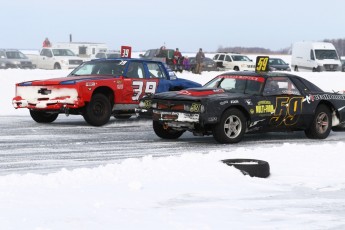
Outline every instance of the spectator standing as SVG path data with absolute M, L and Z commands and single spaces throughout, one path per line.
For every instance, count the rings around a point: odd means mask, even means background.
M 184 70 L 185 70 L 189 71 L 191 67 L 190 64 L 188 56 L 185 56 L 183 60 L 183 64 Z
M 202 48 L 200 48 L 198 53 L 196 55 L 196 66 L 195 73 L 197 74 L 201 74 L 202 70 L 202 64 L 205 57 L 205 55 L 202 50 Z
M 181 67 L 182 55 L 180 51 L 179 52 L 179 48 L 176 48 L 176 49 L 173 55 L 174 57 L 173 64 L 174 62 L 174 70 L 177 71 L 182 69 Z
M 51 44 L 48 38 L 45 38 L 44 42 L 43 43 L 43 47 L 51 47 Z

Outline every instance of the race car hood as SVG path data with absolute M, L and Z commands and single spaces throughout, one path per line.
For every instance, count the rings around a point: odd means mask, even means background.
M 114 78 L 114 76 L 104 76 L 96 75 L 98 76 L 89 75 L 86 75 L 82 76 L 73 76 L 57 78 L 47 79 L 41 80 L 37 80 L 25 82 L 18 83 L 18 85 L 23 85 L 42 86 L 51 85 L 70 84 L 74 84 L 78 82 L 85 81 L 96 80 L 103 79 Z
M 180 100 L 198 100 L 210 98 L 238 98 L 242 96 L 243 96 L 243 94 L 237 93 L 226 93 L 224 89 L 214 88 L 189 88 L 189 89 L 178 91 L 173 91 L 155 94 L 153 98 L 155 99 Z

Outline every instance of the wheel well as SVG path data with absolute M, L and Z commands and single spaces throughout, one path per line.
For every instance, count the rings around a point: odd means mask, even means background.
M 331 113 L 332 115 L 334 111 L 335 113 L 335 114 L 339 121 L 340 117 L 340 115 L 338 111 L 337 111 L 332 103 L 328 101 L 320 101 L 320 104 L 319 102 L 318 106 L 322 104 L 327 106 L 331 111 Z M 336 118 L 332 116 L 332 123 L 334 123 L 333 119 Z
M 227 110 L 233 108 L 235 108 L 241 111 L 244 115 L 248 123 L 249 120 L 250 122 L 250 115 L 248 111 L 243 107 L 239 105 L 237 105 L 229 107 L 223 111 L 223 113 Z
M 98 94 L 96 93 L 104 94 L 109 100 L 111 104 L 112 107 L 114 103 L 114 93 L 112 89 L 108 87 L 99 87 L 93 91 L 93 95 Z

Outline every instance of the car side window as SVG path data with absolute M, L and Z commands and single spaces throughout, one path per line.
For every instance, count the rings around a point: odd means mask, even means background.
M 128 66 L 126 76 L 130 78 L 144 78 L 144 71 L 143 64 L 138 62 L 130 62 Z
M 148 63 L 147 65 L 149 73 L 150 73 L 150 78 L 162 78 L 167 79 L 167 77 L 164 71 L 163 70 L 162 66 L 161 66 L 157 63 Z
M 225 60 L 226 61 L 231 62 L 231 59 L 229 55 L 226 55 Z
M 286 77 L 281 77 L 277 78 L 268 78 L 266 81 L 266 82 L 263 94 L 264 96 L 279 95 L 301 95 L 300 91 L 299 91 L 290 79 Z
M 216 54 L 213 59 L 214 60 L 218 60 L 219 54 Z
M 222 54 L 219 56 L 219 60 L 223 61 L 225 59 L 225 55 L 223 54 Z

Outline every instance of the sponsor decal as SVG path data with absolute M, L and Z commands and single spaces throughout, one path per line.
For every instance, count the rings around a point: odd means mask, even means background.
M 231 100 L 230 103 L 233 104 L 238 104 L 240 102 L 237 100 Z
M 230 103 L 227 101 L 223 101 L 219 103 L 219 104 L 223 106 L 224 105 Z
M 123 87 L 123 84 L 118 84 L 117 87 L 117 89 L 123 89 L 124 85 Z
M 190 108 L 190 112 L 200 112 L 201 110 L 201 104 L 195 103 L 193 103 Z
M 275 109 L 273 105 L 272 105 L 270 101 L 259 101 L 258 104 L 255 109 L 256 109 L 256 113 L 260 114 L 265 113 L 274 113 Z
M 217 117 L 209 117 L 208 120 L 210 122 L 216 122 L 217 121 Z
M 245 103 L 248 105 L 253 105 L 252 101 L 250 100 L 252 99 L 245 99 Z
M 225 78 L 234 79 L 249 80 L 261 82 L 263 82 L 266 80 L 262 77 L 256 76 L 248 76 L 232 75 L 221 75 L 217 77 L 220 78 Z
M 254 109 L 250 109 L 250 113 L 253 114 L 255 113 Z
M 345 95 L 339 95 L 341 94 L 337 95 L 325 94 L 321 95 L 317 94 L 318 95 L 312 95 L 314 98 L 314 100 L 345 100 Z

